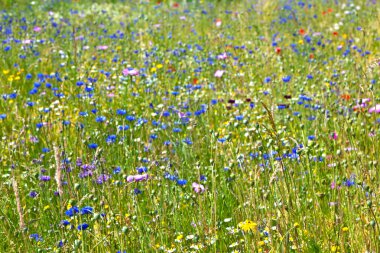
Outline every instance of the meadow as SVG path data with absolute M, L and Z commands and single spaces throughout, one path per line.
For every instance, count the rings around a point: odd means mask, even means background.
M 3 0 L 0 9 L 0 192 L 0 252 L 232 252 L 380 252 L 380 173 L 380 88 L 380 5 L 376 0 L 267 1 L 263 0 L 219 1 L 103 1 Z

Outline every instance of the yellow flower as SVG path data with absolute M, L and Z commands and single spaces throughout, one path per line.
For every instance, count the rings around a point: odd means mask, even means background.
M 11 71 L 8 70 L 3 70 L 3 74 L 6 75 Z
M 249 220 L 245 220 L 247 221 L 241 222 L 237 226 L 245 232 L 250 231 L 250 230 L 253 231 L 257 226 L 257 224 Z
M 154 67 L 152 67 L 150 71 L 152 72 L 156 72 L 157 69 Z
M 296 228 L 300 226 L 299 223 L 295 222 L 297 223 L 294 223 L 294 227 Z
M 344 227 L 343 226 L 342 231 L 345 232 L 349 231 L 349 228 L 348 227 Z
M 181 234 L 176 237 L 176 241 L 180 242 L 183 238 L 183 235 Z
M 48 210 L 49 208 L 50 210 L 50 206 L 48 205 L 47 205 L 44 207 L 44 211 Z
M 158 68 L 156 69 L 160 69 L 164 67 L 163 66 L 162 64 L 158 64 L 156 67 Z
M 67 210 L 70 210 L 68 209 L 72 208 L 72 206 L 69 202 L 67 205 Z
M 259 241 L 258 243 L 258 247 L 259 245 L 260 247 L 265 245 L 265 242 L 263 241 Z

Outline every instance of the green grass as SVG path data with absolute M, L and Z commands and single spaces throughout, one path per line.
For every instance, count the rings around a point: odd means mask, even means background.
M 236 1 L 186 1 L 175 7 L 172 2 L 102 1 L 34 1 L 2 1 L 0 61 L 0 168 L 1 175 L 0 252 L 306 252 L 380 252 L 379 215 L 379 152 L 380 116 L 368 110 L 380 103 L 378 54 L 380 47 L 379 21 L 380 7 L 370 1 L 351 1 L 353 5 L 326 1 L 313 1 L 301 6 L 298 1 Z M 136 168 L 146 167 L 149 180 L 128 183 L 127 176 L 138 174 Z M 92 213 L 68 217 L 65 212 L 75 206 L 81 209 L 87 205 L 93 208 Z M 55 174 L 60 167 L 63 193 L 59 197 Z M 140 69 L 138 76 L 122 76 L 127 67 Z M 191 188 L 193 182 L 204 185 L 204 192 L 198 193 Z M 362 109 L 353 109 L 364 98 L 370 99 Z M 225 70 L 221 78 L 213 76 L 217 70 Z M 87 230 L 78 231 L 77 226 L 86 223 Z M 222 61 L 216 57 L 226 52 L 228 57 Z M 89 174 L 83 165 L 93 166 Z M 222 20 L 221 27 L 216 26 L 216 19 Z M 50 180 L 42 181 L 41 176 L 50 176 Z M 126 110 L 126 115 L 120 115 L 118 109 Z M 89 144 L 98 144 L 96 149 L 89 148 Z M 14 181 L 18 183 L 17 192 L 12 185 Z M 290 75 L 289 83 L 282 79 Z M 63 227 L 62 220 L 71 223 Z M 109 46 L 104 51 L 98 46 Z M 25 224 L 20 224 L 20 214 Z

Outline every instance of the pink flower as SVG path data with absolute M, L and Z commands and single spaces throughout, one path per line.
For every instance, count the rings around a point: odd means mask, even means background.
M 372 107 L 367 111 L 370 113 L 380 113 L 380 104 L 375 105 L 377 106 Z
M 108 46 L 106 45 L 101 45 L 96 48 L 99 50 L 104 50 L 108 49 Z
M 22 43 L 25 44 L 30 44 L 32 41 L 29 39 L 25 39 L 27 40 L 23 40 Z
M 221 75 L 223 75 L 225 71 L 223 70 L 217 70 L 214 75 L 214 76 L 219 78 L 223 76 Z
M 217 56 L 218 61 L 219 60 L 223 60 L 227 58 L 227 54 L 224 52 L 224 53 Z
M 337 140 L 338 136 L 336 132 L 335 132 L 330 135 L 330 139 Z
M 129 76 L 127 75 L 131 76 L 135 76 L 139 75 L 139 70 L 138 70 L 134 68 L 126 68 L 128 69 L 124 69 L 122 73 L 124 74 L 122 75 Z
M 41 27 L 37 26 L 32 29 L 34 30 L 32 31 L 39 32 L 43 29 Z
M 192 185 L 193 190 L 197 193 L 203 193 L 205 190 L 204 186 L 195 182 L 193 182 Z

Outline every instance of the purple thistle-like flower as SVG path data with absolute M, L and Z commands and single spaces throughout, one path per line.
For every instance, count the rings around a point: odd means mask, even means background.
M 45 181 L 43 182 L 50 181 L 51 177 L 46 175 L 42 175 L 41 177 L 40 175 L 40 181 Z
M 97 179 L 96 181 L 98 184 L 102 184 L 107 181 L 110 177 L 109 175 L 105 174 L 101 174 Z
M 37 197 L 38 193 L 35 191 L 31 191 L 29 194 L 30 197 L 33 198 Z

